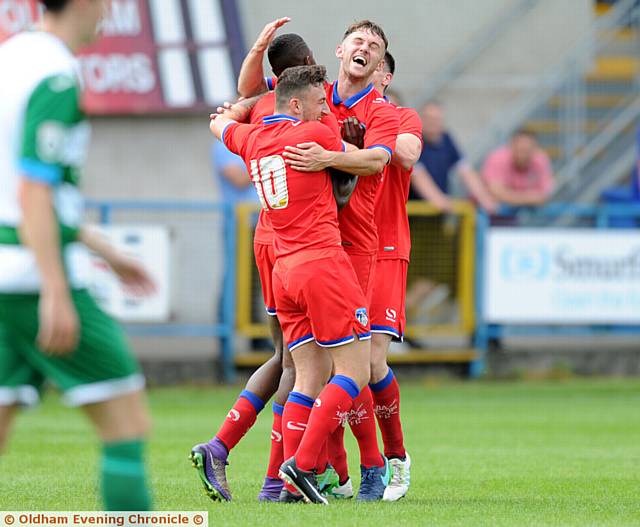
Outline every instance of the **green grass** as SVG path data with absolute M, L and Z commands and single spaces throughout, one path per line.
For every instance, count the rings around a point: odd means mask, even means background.
M 333 503 L 328 507 L 255 503 L 267 462 L 271 416 L 267 410 L 230 458 L 229 476 L 235 502 L 221 504 L 208 502 L 187 459 L 191 445 L 211 436 L 238 392 L 238 388 L 172 388 L 151 390 L 151 402 L 155 425 L 148 455 L 157 508 L 168 510 L 209 510 L 210 526 L 255 525 L 366 525 L 395 527 L 401 525 L 613 525 L 617 526 L 640 525 L 640 382 L 636 380 L 568 380 L 552 382 L 491 383 L 412 383 L 404 385 L 402 405 L 407 445 L 413 459 L 411 491 L 406 499 L 395 504 Z M 98 447 L 91 429 L 78 413 L 60 406 L 52 393 L 42 407 L 18 417 L 7 453 L 0 460 L 0 510 L 88 510 L 98 508 L 96 466 Z M 352 476 L 358 482 L 356 447 L 347 433 Z

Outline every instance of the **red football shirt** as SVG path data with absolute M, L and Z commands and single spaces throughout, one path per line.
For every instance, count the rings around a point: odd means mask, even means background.
M 375 219 L 379 240 L 378 259 L 398 259 L 409 260 L 411 245 L 409 223 L 406 208 L 406 203 L 408 198 L 412 169 L 404 170 L 400 167 L 390 163 L 386 168 L 376 196 L 375 209 Z M 422 124 L 418 113 L 410 108 L 396 107 L 400 120 L 399 134 L 414 134 L 422 143 Z
M 328 150 L 342 151 L 342 143 L 339 137 L 323 124 L 317 121 L 303 122 L 287 115 L 274 115 L 263 118 L 263 124 L 229 124 L 223 132 L 223 141 L 229 150 L 241 156 L 245 161 L 263 208 L 270 217 L 275 237 L 274 251 L 277 258 L 307 249 L 340 246 L 340 235 L 338 227 L 336 202 L 334 198 L 331 179 L 327 171 L 311 173 L 298 172 L 285 164 L 282 154 L 286 146 L 315 141 Z
M 263 118 L 274 114 L 275 106 L 275 92 L 271 91 L 258 100 L 252 109 L 248 120 L 252 124 L 257 124 L 262 123 Z M 261 209 L 259 216 L 254 235 L 254 240 L 256 243 L 268 245 L 272 244 L 274 239 L 273 230 L 268 215 Z M 330 128 L 336 136 L 340 137 L 340 129 L 337 120 L 333 114 L 323 116 L 321 122 Z M 274 76 L 273 84 L 274 86 L 277 80 Z
M 327 85 L 327 100 L 329 107 L 341 126 L 346 118 L 354 116 L 365 125 L 364 148 L 382 148 L 392 156 L 399 127 L 398 112 L 374 88 L 372 84 L 357 94 L 343 101 L 338 94 L 336 82 Z M 339 222 L 343 245 L 346 251 L 355 254 L 375 254 L 378 249 L 378 238 L 374 215 L 375 198 L 382 174 L 360 177 L 355 189 L 348 203 L 339 213 Z

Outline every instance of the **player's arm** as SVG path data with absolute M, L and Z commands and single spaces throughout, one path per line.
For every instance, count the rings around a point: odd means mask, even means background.
M 248 122 L 252 110 L 260 99 L 265 95 L 261 94 L 253 97 L 241 99 L 234 103 L 226 102 L 223 105 L 216 108 L 217 114 L 224 115 L 228 118 L 238 122 Z
M 87 226 L 82 226 L 79 232 L 78 239 L 87 247 L 104 259 L 126 288 L 136 295 L 149 295 L 155 291 L 155 285 L 152 279 L 144 267 L 136 260 L 115 249 L 104 236 L 97 229 Z
M 412 134 L 408 133 L 403 133 L 398 135 L 396 142 L 396 146 L 392 158 L 392 163 L 395 165 L 400 167 L 405 170 L 410 170 L 417 162 L 420 156 L 422 149 L 422 143 L 419 138 Z
M 332 180 L 333 190 L 334 197 L 338 206 L 338 210 L 342 209 L 348 202 L 355 189 L 358 179 L 358 177 L 344 172 L 333 169 L 329 169 Z
M 79 324 L 63 262 L 63 241 L 64 231 L 75 230 L 73 226 L 66 228 L 59 223 L 54 206 L 54 189 L 61 185 L 69 167 L 66 146 L 71 139 L 69 134 L 75 132 L 78 121 L 79 88 L 72 78 L 62 75 L 43 80 L 34 90 L 30 97 L 25 110 L 25 117 L 20 139 L 18 164 L 22 175 L 19 188 L 19 199 L 22 215 L 19 232 L 22 243 L 32 251 L 40 274 L 41 286 L 39 305 L 39 325 L 37 339 L 39 347 L 47 353 L 62 354 L 74 350 L 79 334 Z
M 238 79 L 238 93 L 244 97 L 248 97 L 265 92 L 267 88 L 265 85 L 263 67 L 264 54 L 275 36 L 276 30 L 291 20 L 288 16 L 274 20 L 265 26 L 247 55 L 244 59 Z
M 59 226 L 53 206 L 52 192 L 49 184 L 27 176 L 21 181 L 20 192 L 20 203 L 22 210 L 22 222 L 20 226 L 20 237 L 24 244 L 30 248 L 34 255 L 42 283 L 39 306 L 39 330 L 37 340 L 41 349 L 55 355 L 70 352 L 75 348 L 79 332 L 79 323 L 64 270 Z
M 440 212 L 451 212 L 453 209 L 453 202 L 436 184 L 424 165 L 417 163 L 411 175 L 411 185 L 415 192 L 423 199 L 427 201 L 437 208 Z
M 223 136 L 225 130 L 229 125 L 236 124 L 237 121 L 229 117 L 226 113 L 220 114 L 211 114 L 209 128 L 216 138 L 223 142 L 224 142 Z
M 300 143 L 296 147 L 286 146 L 283 155 L 287 164 L 298 171 L 307 172 L 314 172 L 329 168 L 333 168 L 358 176 L 366 176 L 379 174 L 390 160 L 392 154 L 386 147 L 375 147 L 362 150 L 357 150 L 346 152 L 337 152 L 326 150 L 315 142 Z

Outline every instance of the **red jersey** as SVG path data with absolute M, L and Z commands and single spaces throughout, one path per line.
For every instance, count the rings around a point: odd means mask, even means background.
M 379 242 L 378 259 L 398 259 L 409 260 L 411 244 L 408 216 L 406 210 L 406 203 L 408 198 L 412 169 L 404 170 L 400 167 L 390 163 L 384 171 L 382 181 L 379 187 L 375 205 L 375 220 L 377 227 Z M 422 141 L 422 124 L 418 113 L 410 108 L 396 107 L 400 120 L 399 134 L 412 134 Z
M 365 125 L 364 148 L 382 148 L 392 156 L 399 127 L 399 119 L 397 111 L 374 88 L 372 84 L 357 94 L 343 101 L 338 94 L 337 81 L 327 85 L 327 103 L 341 126 L 346 118 L 354 116 Z M 383 174 L 360 177 L 348 204 L 339 212 L 339 222 L 343 245 L 346 251 L 355 254 L 375 254 L 378 249 L 378 239 L 374 215 L 375 195 Z
M 270 91 L 261 98 L 260 98 L 252 109 L 249 116 L 249 123 L 256 124 L 262 123 L 263 118 L 274 114 L 276 100 L 274 91 Z M 263 245 L 272 245 L 274 238 L 273 231 L 269 216 L 261 209 L 259 216 L 254 235 L 254 242 Z M 337 120 L 333 114 L 322 117 L 321 122 L 330 128 L 336 136 L 340 137 L 340 129 Z M 274 77 L 272 81 L 274 87 L 278 79 Z
M 317 142 L 327 150 L 342 151 L 342 141 L 328 127 L 316 121 L 304 122 L 286 115 L 273 115 L 263 118 L 263 123 L 258 125 L 233 123 L 227 126 L 222 135 L 223 141 L 229 150 L 244 158 L 264 211 L 269 215 L 274 232 L 274 251 L 277 258 L 303 250 L 335 247 L 340 245 L 336 203 L 334 198 L 331 179 L 327 170 L 311 173 L 298 172 L 285 164 L 282 154 L 286 146 L 313 141 Z

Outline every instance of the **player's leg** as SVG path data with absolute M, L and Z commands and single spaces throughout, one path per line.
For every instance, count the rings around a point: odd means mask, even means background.
M 274 355 L 252 374 L 244 389 L 226 416 L 215 435 L 208 442 L 195 445 L 191 450 L 190 458 L 209 497 L 215 501 L 220 500 L 227 501 L 231 500 L 231 493 L 228 486 L 226 475 L 227 460 L 230 453 L 255 423 L 258 415 L 276 391 L 278 387 L 282 371 L 282 339 L 275 311 L 275 302 L 272 289 L 272 272 L 274 260 L 272 246 L 254 243 L 254 253 L 256 265 L 259 273 L 265 307 L 269 317 L 275 348 Z
M 19 347 L 20 353 L 35 370 L 53 381 L 62 389 L 65 402 L 72 406 L 87 407 L 102 440 L 101 485 L 105 510 L 148 510 L 152 506 L 148 489 L 143 455 L 146 431 L 149 425 L 149 418 L 140 395 L 144 385 L 144 379 L 118 325 L 101 310 L 86 291 L 72 291 L 72 297 L 80 322 L 80 341 L 72 354 L 64 356 L 50 356 L 40 351 L 34 344 L 38 330 L 38 295 L 17 295 L 9 305 L 13 318 L 12 335 L 16 335 L 15 344 Z
M 353 404 L 353 400 L 368 381 L 370 373 L 370 351 L 369 342 L 370 334 L 365 299 L 350 261 L 342 250 L 337 250 L 328 258 L 314 261 L 304 266 L 298 275 L 293 274 L 288 281 L 302 284 L 300 295 L 304 300 L 304 307 L 312 326 L 312 338 L 332 356 L 335 375 L 322 390 L 316 400 L 303 402 L 310 411 L 308 424 L 294 458 L 287 459 L 281 468 L 281 475 L 300 490 L 305 499 L 317 503 L 326 503 L 326 499 L 321 496 L 316 486 L 312 471 L 316 467 L 319 454 L 328 437 L 346 417 Z M 296 361 L 296 375 L 301 375 Z
M 0 454 L 2 454 L 5 448 L 8 439 L 9 433 L 14 416 L 17 409 L 17 404 L 13 404 L 9 405 L 0 405 Z
M 372 326 L 371 380 L 370 387 L 374 399 L 376 416 L 383 440 L 385 455 L 389 461 L 392 476 L 383 496 L 384 501 L 395 501 L 406 495 L 410 482 L 410 458 L 404 447 L 403 431 L 400 416 L 400 394 L 398 382 L 387 363 L 389 347 L 392 340 L 401 341 L 404 333 L 405 319 L 405 297 L 408 262 L 401 260 L 382 260 L 378 262 L 371 312 Z
M 284 459 L 282 419 L 285 404 L 289 393 L 293 388 L 295 380 L 295 370 L 289 349 L 284 347 L 282 331 L 277 317 L 270 315 L 269 320 L 271 332 L 276 349 L 280 348 L 282 352 L 281 374 L 272 406 L 273 416 L 271 435 L 271 445 L 268 466 L 264 482 L 258 497 L 258 501 L 279 501 L 283 485 L 282 481 L 278 476 L 278 470 Z
M 386 460 L 381 454 L 376 430 L 373 400 L 369 387 L 365 386 L 354 401 L 353 407 L 348 417 L 349 426 L 357 441 L 360 453 L 360 468 L 362 481 L 374 481 L 380 473 L 386 474 Z M 376 255 L 348 255 L 355 271 L 360 285 L 366 296 L 367 306 L 371 306 L 376 268 Z M 377 486 L 361 485 L 358 499 L 370 501 L 382 498 L 383 489 Z M 340 457 L 339 455 L 333 460 L 338 464 Z M 338 444 L 335 437 L 331 441 L 334 445 Z M 374 489 L 378 489 L 373 494 Z

